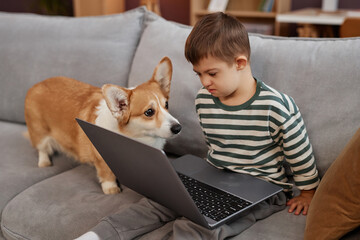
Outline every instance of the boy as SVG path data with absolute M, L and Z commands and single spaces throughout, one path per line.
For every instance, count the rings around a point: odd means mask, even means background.
M 192 64 L 204 87 L 199 91 L 196 101 L 196 107 L 209 149 L 207 160 L 216 167 L 253 175 L 283 186 L 287 191 L 291 190 L 292 185 L 287 182 L 283 165 L 284 156 L 289 163 L 294 173 L 295 184 L 301 189 L 301 194 L 286 203 L 290 205 L 289 212 L 295 211 L 296 216 L 301 213 L 306 214 L 312 197 L 319 181 L 312 151 L 300 113 L 291 98 L 269 87 L 252 76 L 249 62 L 250 50 L 248 35 L 241 23 L 234 18 L 222 13 L 214 13 L 204 17 L 195 25 L 186 42 L 185 49 L 185 56 Z M 223 239 L 237 235 L 259 220 L 285 208 L 286 200 L 285 192 L 282 192 L 254 206 L 248 214 L 229 224 L 225 224 L 214 230 L 208 230 L 184 218 L 180 218 L 173 212 L 154 202 L 144 197 L 137 203 L 122 207 L 119 212 L 104 219 L 91 231 L 78 239 L 130 239 L 139 238 L 147 232 L 146 239 Z
M 209 148 L 207 161 L 216 167 L 222 169 L 227 169 L 237 172 L 250 174 L 282 186 L 287 192 L 291 192 L 292 187 L 285 175 L 284 160 L 288 162 L 293 173 L 295 184 L 301 191 L 300 195 L 288 201 L 289 211 L 298 215 L 302 212 L 306 216 L 312 197 L 319 182 L 311 145 L 307 135 L 305 126 L 298 108 L 292 98 L 279 92 L 253 77 L 250 66 L 250 46 L 247 32 L 242 24 L 235 18 L 219 12 L 204 16 L 194 27 L 186 42 L 185 49 L 185 58 L 193 64 L 194 71 L 198 75 L 203 86 L 198 93 L 195 104 L 201 125 Z

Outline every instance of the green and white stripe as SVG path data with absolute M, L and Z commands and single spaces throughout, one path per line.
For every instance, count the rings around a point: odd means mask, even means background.
M 206 89 L 202 88 L 198 93 L 195 104 L 199 118 L 209 149 L 207 160 L 217 168 L 226 168 L 238 172 L 250 174 L 267 180 L 280 185 L 286 189 L 292 188 L 292 184 L 288 183 L 283 164 L 287 160 L 294 175 L 295 184 L 302 190 L 312 189 L 318 185 L 319 181 L 312 148 L 306 130 L 304 123 L 298 108 L 292 98 L 279 92 L 258 80 L 256 94 L 247 102 L 239 106 L 227 106 L 221 103 L 218 98 L 213 97 Z

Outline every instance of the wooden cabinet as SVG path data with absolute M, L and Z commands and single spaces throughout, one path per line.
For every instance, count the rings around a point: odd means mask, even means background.
M 270 34 L 281 35 L 282 31 L 286 31 L 286 24 L 276 23 L 276 15 L 279 13 L 287 12 L 291 10 L 291 0 L 274 0 L 273 6 L 271 11 L 260 11 L 259 8 L 260 5 L 263 0 L 228 0 L 228 4 L 226 9 L 224 12 L 231 15 L 236 17 L 247 27 L 250 33 L 249 27 L 255 29 L 256 26 L 260 28 L 263 27 L 267 27 L 272 29 Z M 207 10 L 210 0 L 191 0 L 190 5 L 190 24 L 193 25 L 203 16 L 211 12 Z
M 125 0 L 73 0 L 74 14 L 74 16 L 78 17 L 87 16 L 104 15 L 120 13 L 125 11 Z

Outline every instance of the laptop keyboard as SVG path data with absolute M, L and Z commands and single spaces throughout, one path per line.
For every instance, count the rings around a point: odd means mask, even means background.
M 216 221 L 219 221 L 248 206 L 252 203 L 243 199 L 203 183 L 185 175 L 178 173 L 179 176 L 189 193 L 192 198 L 200 210 L 202 214 Z

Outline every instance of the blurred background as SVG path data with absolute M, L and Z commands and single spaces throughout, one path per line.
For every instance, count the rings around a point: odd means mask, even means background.
M 42 14 L 51 15 L 78 16 L 80 15 L 85 16 L 87 11 L 91 8 L 92 12 L 97 3 L 98 8 L 105 7 L 98 4 L 108 4 L 108 13 L 121 12 L 129 10 L 145 4 L 149 2 L 157 5 L 160 15 L 166 19 L 188 25 L 193 25 L 197 18 L 205 13 L 196 14 L 193 6 L 205 8 L 211 0 L 122 0 L 0 0 L 0 11 L 11 12 L 21 12 Z M 286 12 L 294 11 L 307 8 L 321 9 L 324 0 L 272 0 L 276 6 L 269 11 L 274 14 L 267 16 L 266 13 L 254 16 L 252 15 L 243 17 L 239 15 L 239 18 L 245 22 L 252 21 L 258 24 L 261 21 L 272 27 L 267 34 L 271 34 L 289 36 L 298 36 L 298 26 L 293 24 L 288 25 L 285 33 L 281 33 L 276 24 L 276 14 Z M 229 3 L 226 10 L 230 10 L 231 6 L 244 6 L 244 4 L 256 6 L 251 8 L 258 8 L 257 5 L 262 4 L 267 0 L 224 0 Z M 347 9 L 360 10 L 360 0 L 335 0 L 338 9 Z M 279 6 L 285 2 L 285 7 L 281 11 Z M 331 26 L 335 28 L 336 33 L 339 26 Z M 253 12 L 260 9 L 252 9 Z M 237 9 L 238 12 L 243 9 Z M 95 14 L 87 14 L 90 15 L 97 15 Z M 203 10 L 196 10 L 199 12 Z

